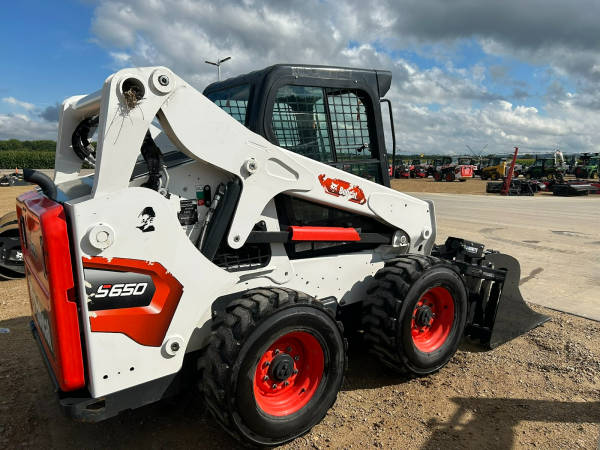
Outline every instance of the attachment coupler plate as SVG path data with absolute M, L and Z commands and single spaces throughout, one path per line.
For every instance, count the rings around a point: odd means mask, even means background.
M 503 283 L 494 282 L 483 300 L 482 309 L 483 315 L 468 326 L 465 334 L 474 339 L 478 339 L 485 346 L 493 349 L 539 326 L 548 321 L 551 317 L 534 312 L 525 302 L 519 289 L 520 273 L 520 265 L 517 259 L 508 255 L 497 253 L 485 255 L 485 263 L 493 263 L 494 270 L 506 270 L 506 277 Z

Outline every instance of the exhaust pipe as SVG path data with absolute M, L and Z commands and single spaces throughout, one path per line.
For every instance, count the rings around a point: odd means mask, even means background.
M 56 201 L 57 193 L 57 188 L 52 179 L 43 173 L 32 169 L 25 168 L 23 171 L 24 175 L 24 180 L 35 184 L 39 186 L 44 194 L 51 200 Z

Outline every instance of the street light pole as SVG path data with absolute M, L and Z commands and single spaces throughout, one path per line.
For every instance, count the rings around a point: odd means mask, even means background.
M 221 63 L 225 62 L 231 59 L 231 57 L 229 57 L 222 59 L 218 59 L 216 63 L 215 62 L 205 61 L 205 63 L 217 66 L 218 70 L 218 81 L 221 81 L 221 74 L 220 67 Z

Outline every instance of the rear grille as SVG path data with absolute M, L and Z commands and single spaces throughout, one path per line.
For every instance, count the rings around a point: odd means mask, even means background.
M 246 244 L 238 249 L 232 249 L 223 241 L 219 247 L 215 256 L 212 261 L 217 266 L 231 272 L 246 270 L 268 266 L 271 256 L 271 249 L 270 244 Z

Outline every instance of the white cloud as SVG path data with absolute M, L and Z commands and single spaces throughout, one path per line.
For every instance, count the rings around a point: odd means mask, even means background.
M 6 98 L 2 98 L 2 102 L 15 106 L 25 109 L 29 111 L 30 111 L 36 108 L 36 106 L 32 103 L 30 103 L 18 100 L 16 98 L 12 97 L 4 97 Z
M 33 120 L 29 117 L 25 115 L 0 114 L 0 140 L 13 139 L 29 140 L 38 139 L 47 139 L 56 140 L 57 136 L 58 124 Z
M 216 79 L 216 67 L 206 65 L 203 61 L 232 56 L 221 68 L 225 78 L 284 62 L 348 66 L 392 70 L 392 88 L 388 95 L 395 105 L 394 114 L 399 144 L 406 151 L 465 153 L 467 144 L 473 146 L 489 144 L 489 151 L 508 151 L 516 145 L 572 151 L 599 149 L 600 93 L 595 80 L 600 81 L 600 44 L 592 30 L 597 30 L 598 15 L 582 13 L 593 6 L 593 0 L 573 0 L 567 4 L 558 0 L 531 0 L 540 6 L 535 8 L 518 0 L 489 3 L 471 0 L 419 2 L 415 0 L 333 1 L 308 0 L 290 3 L 277 0 L 212 1 L 130 0 L 104 0 L 96 7 L 91 25 L 92 41 L 106 49 L 116 69 L 127 66 L 166 65 L 200 90 Z M 511 79 L 505 66 L 489 67 L 485 60 L 462 64 L 455 56 L 457 48 L 465 42 L 488 54 L 518 59 L 541 66 L 549 88 L 539 109 L 512 102 L 485 87 L 488 70 L 491 80 L 514 89 L 512 98 L 528 99 L 530 87 L 523 81 Z M 56 125 L 3 114 L 0 118 L 0 139 L 10 130 L 15 133 L 32 133 L 24 138 L 55 137 Z M 407 49 L 436 62 L 435 67 L 422 68 L 393 51 Z M 556 80 L 562 76 L 571 81 L 569 89 Z

